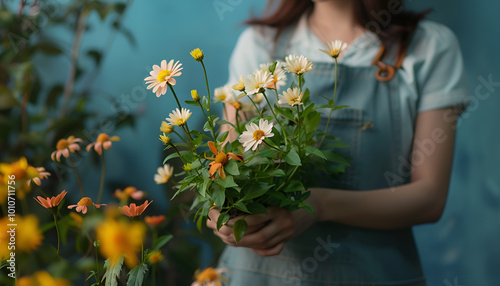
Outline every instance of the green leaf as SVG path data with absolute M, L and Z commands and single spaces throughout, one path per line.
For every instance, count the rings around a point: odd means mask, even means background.
M 153 244 L 154 246 L 152 250 L 153 252 L 156 251 L 157 251 L 172 239 L 173 236 L 169 234 L 170 235 L 166 235 L 159 237 L 153 241 Z
M 325 155 L 324 155 L 322 151 L 310 145 L 309 145 L 304 148 L 306 151 L 319 157 L 326 160 L 327 159 Z
M 234 128 L 236 128 L 234 124 L 231 122 L 224 120 L 221 120 L 217 121 L 217 124 L 220 125 L 228 124 Z
M 263 157 L 270 158 L 274 158 L 276 153 L 280 152 L 274 149 L 265 149 L 258 153 L 258 156 Z
M 127 282 L 127 286 L 140 286 L 144 283 L 145 274 L 148 270 L 148 268 L 147 264 L 143 263 L 142 263 L 133 268 L 128 274 L 129 277 Z
M 303 202 L 298 204 L 299 207 L 304 209 L 312 214 L 315 214 L 313 207 L 310 204 Z
M 238 165 L 236 161 L 234 160 L 229 160 L 228 163 L 225 164 L 224 168 L 225 172 L 229 174 L 234 176 L 238 176 L 240 174 Z
M 269 176 L 274 177 L 284 177 L 285 175 L 285 174 L 284 170 L 280 169 L 275 169 L 267 172 Z
M 299 166 L 301 165 L 301 161 L 300 158 L 295 149 L 291 149 L 288 153 L 284 158 L 285 162 L 293 166 Z
M 217 141 L 222 142 L 226 141 L 227 138 L 229 134 L 229 131 L 226 131 L 224 132 L 218 135 L 220 136 L 217 137 Z
M 229 188 L 238 187 L 238 186 L 234 181 L 234 180 L 233 176 L 228 176 L 224 179 L 220 179 L 220 178 L 214 180 L 214 182 L 224 188 Z
M 245 233 L 248 227 L 248 225 L 245 219 L 244 220 L 243 218 L 236 221 L 233 226 L 233 233 L 237 244 L 240 240 L 241 240 Z
M 200 103 L 198 101 L 190 100 L 186 100 L 185 103 L 189 105 L 196 106 L 200 106 Z
M 211 179 L 207 178 L 206 177 L 198 190 L 199 194 L 203 197 L 207 196 L 206 195 L 206 191 L 211 183 L 212 181 Z
M 105 285 L 108 286 L 118 286 L 118 283 L 117 278 L 119 277 L 120 273 L 123 263 L 124 259 L 123 257 L 124 256 L 120 257 L 118 261 L 113 265 L 110 264 L 110 260 L 109 258 L 105 261 L 104 268 L 106 271 L 103 277 L 102 278 L 101 282 L 105 280 Z
M 223 208 L 222 207 L 225 201 L 225 189 L 219 185 L 214 183 L 211 189 L 213 190 L 212 195 L 211 195 L 214 202 L 219 208 Z
M 297 180 L 292 180 L 285 186 L 284 191 L 285 192 L 301 192 L 305 190 L 305 188 L 303 185 L 301 181 Z
M 204 218 L 201 216 L 197 219 L 196 226 L 199 232 L 202 232 L 203 220 Z
M 13 107 L 18 105 L 18 103 L 10 89 L 9 90 L 6 86 L 0 85 L 0 110 L 3 109 L 9 109 Z
M 296 121 L 295 117 L 291 108 L 281 107 L 277 107 L 276 105 L 275 110 L 276 112 L 289 120 L 294 122 Z
M 246 206 L 250 213 L 253 214 L 265 214 L 267 213 L 267 209 L 266 208 L 263 204 L 255 202 L 251 203 L 248 203 Z
M 219 229 L 229 220 L 230 216 L 227 212 L 222 212 L 224 213 L 221 213 L 217 221 L 217 230 L 221 230 Z
M 276 185 L 272 184 L 269 184 L 262 182 L 258 182 L 254 183 L 251 183 L 247 189 L 246 189 L 244 197 L 240 200 L 248 200 L 262 196 L 264 194 L 270 189 Z
M 350 165 L 348 160 L 346 159 L 338 153 L 332 150 L 324 150 L 323 152 L 325 156 L 326 156 L 328 161 L 330 161 L 338 163 L 349 166 Z
M 245 212 L 250 213 L 246 206 L 242 201 L 239 201 L 234 204 L 234 207 L 241 211 Z

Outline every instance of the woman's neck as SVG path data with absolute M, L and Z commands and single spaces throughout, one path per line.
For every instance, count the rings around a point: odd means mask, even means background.
M 352 0 L 316 0 L 312 11 L 309 18 L 309 24 L 312 30 L 318 37 L 324 43 L 334 40 L 341 40 L 349 44 L 358 36 L 363 32 L 362 28 L 357 22 L 354 16 L 354 8 Z

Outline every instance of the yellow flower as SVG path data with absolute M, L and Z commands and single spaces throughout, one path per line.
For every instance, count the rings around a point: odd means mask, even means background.
M 241 75 L 237 83 L 232 86 L 233 89 L 237 91 L 241 91 L 245 90 L 244 77 Z
M 170 118 L 166 118 L 166 120 L 171 122 L 172 125 L 180 126 L 185 125 L 187 120 L 189 119 L 192 114 L 189 109 L 183 108 L 180 111 L 177 107 L 176 110 L 175 110 L 171 113 L 169 115 Z
M 197 91 L 198 90 L 193 90 L 192 89 L 191 94 L 193 100 L 198 102 L 199 100 L 200 102 L 200 97 Z
M 40 174 L 37 169 L 29 165 L 25 157 L 21 157 L 19 160 L 10 164 L 6 163 L 0 163 L 0 172 L 2 175 L 2 188 L 0 191 L 0 203 L 5 203 L 7 198 L 9 189 L 7 185 L 13 187 L 16 191 L 16 197 L 19 199 L 24 199 L 27 193 L 31 191 L 30 185 L 28 182 L 38 177 Z M 16 185 L 13 185 L 8 183 L 14 181 Z
M 204 55 L 202 51 L 198 48 L 194 49 L 194 50 L 190 52 L 191 56 L 197 61 L 202 61 L 204 57 Z
M 139 222 L 134 222 L 132 223 L 120 220 L 120 221 L 108 218 L 96 227 L 96 240 L 100 240 L 100 245 L 99 249 L 102 256 L 110 259 L 110 264 L 113 265 L 122 257 L 124 257 L 125 263 L 130 270 L 139 263 L 136 254 L 141 250 L 141 246 L 145 236 L 146 228 L 144 224 Z
M 312 62 L 308 60 L 305 56 L 290 55 L 285 58 L 286 63 L 283 68 L 288 71 L 294 73 L 298 75 L 301 75 L 308 71 L 312 70 L 313 66 Z
M 201 272 L 197 271 L 197 273 L 195 273 L 196 279 L 197 280 L 190 285 L 193 286 L 221 286 L 223 281 L 224 282 L 228 282 L 227 278 L 225 278 L 222 274 L 227 272 L 228 270 L 224 268 L 215 269 L 211 267 L 208 267 L 208 268 Z
M 342 52 L 347 48 L 347 43 L 345 43 L 339 40 L 334 40 L 336 41 L 328 42 L 327 45 L 328 50 L 324 50 L 320 49 L 320 51 L 332 57 L 333 58 L 337 58 L 340 54 Z
M 90 143 L 86 148 L 87 151 L 90 151 L 91 148 L 94 147 L 94 150 L 100 155 L 102 155 L 103 148 L 106 150 L 111 148 L 112 146 L 112 141 L 120 141 L 120 138 L 117 136 L 110 137 L 108 134 L 104 133 L 100 133 L 97 138 L 95 142 Z
M 172 167 L 168 164 L 166 164 L 162 167 L 160 167 L 157 169 L 158 173 L 154 175 L 154 179 L 157 184 L 162 184 L 168 182 L 171 177 L 173 174 L 173 167 Z
M 164 257 L 161 252 L 160 250 L 152 252 L 151 252 L 148 257 L 148 261 L 153 264 L 156 264 L 160 262 L 164 259 Z
M 42 241 L 43 237 L 41 230 L 39 228 L 39 222 L 37 217 L 33 215 L 28 215 L 24 217 L 16 216 L 16 221 L 17 225 L 16 230 L 16 251 L 28 252 L 29 253 L 34 250 L 38 248 Z
M 67 286 L 71 285 L 69 281 L 65 279 L 58 278 L 56 279 L 51 276 L 48 272 L 41 270 L 43 271 L 38 271 L 33 274 L 32 276 L 22 277 L 18 280 L 16 286 Z
M 173 130 L 173 126 L 165 121 L 162 121 L 160 129 L 161 132 L 168 134 L 172 132 Z
M 164 135 L 160 134 L 160 141 L 165 145 L 169 145 L 171 142 L 171 138 L 165 135 L 165 133 L 163 134 Z

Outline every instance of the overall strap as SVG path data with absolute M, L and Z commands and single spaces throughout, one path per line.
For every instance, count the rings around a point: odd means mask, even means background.
M 271 53 L 272 57 L 271 60 L 274 61 L 283 60 L 283 59 L 286 55 L 286 51 L 288 50 L 290 43 L 291 38 L 293 33 L 295 29 L 293 28 L 296 26 L 292 26 L 285 29 L 284 29 L 275 43 L 273 47 L 273 49 Z
M 374 75 L 376 79 L 382 82 L 390 81 L 394 76 L 397 69 L 401 68 L 404 58 L 405 58 L 408 46 L 408 43 L 404 42 L 399 46 L 396 56 L 395 63 L 394 65 L 388 65 L 382 61 L 385 55 L 386 48 L 382 43 L 377 54 L 373 60 L 371 65 L 376 65 L 379 67 Z

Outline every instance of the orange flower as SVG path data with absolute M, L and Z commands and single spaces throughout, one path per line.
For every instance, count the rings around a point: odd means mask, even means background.
M 38 176 L 32 179 L 32 180 L 36 185 L 40 186 L 41 184 L 41 179 L 46 179 L 51 175 L 50 173 L 46 171 L 44 167 L 38 167 L 34 169 L 38 172 Z M 27 182 L 28 184 L 29 186 L 31 182 L 31 180 Z
M 220 268 L 216 269 L 209 267 L 208 268 L 202 271 L 195 274 L 196 276 L 196 281 L 191 284 L 191 286 L 221 286 L 223 281 L 224 282 L 228 282 L 227 278 L 225 278 L 222 274 L 227 272 L 228 270 L 224 268 Z
M 158 216 L 146 216 L 145 219 L 145 223 L 151 226 L 156 226 L 162 223 L 166 219 L 165 215 L 160 215 Z
M 80 146 L 76 143 L 81 142 L 83 140 L 79 138 L 75 138 L 74 136 L 70 136 L 66 139 L 61 139 L 57 142 L 56 149 L 58 149 L 51 154 L 51 158 L 54 162 L 56 159 L 59 163 L 60 159 L 61 155 L 62 155 L 67 158 L 69 157 L 70 152 L 72 153 L 78 150 L 80 150 Z
M 60 194 L 55 197 L 48 198 L 44 199 L 43 197 L 39 196 L 38 195 L 35 199 L 39 204 L 48 209 L 50 209 L 58 206 L 67 193 L 64 189 Z
M 218 171 L 218 174 L 221 179 L 224 179 L 226 176 L 223 167 L 228 161 L 230 159 L 227 157 L 243 162 L 243 157 L 242 155 L 238 155 L 231 153 L 227 153 L 227 154 L 221 151 L 219 152 L 216 147 L 214 143 L 210 141 L 208 145 L 210 149 L 216 156 L 215 158 L 211 157 L 207 157 L 205 156 L 206 159 L 213 160 L 209 165 L 210 166 L 209 173 L 211 177 L 212 180 L 214 177 L 215 172 Z
M 117 136 L 110 137 L 108 134 L 104 133 L 100 133 L 97 138 L 95 142 L 90 143 L 86 148 L 87 151 L 90 151 L 91 148 L 94 147 L 94 150 L 100 155 L 102 155 L 102 148 L 106 149 L 106 150 L 111 148 L 112 146 L 112 141 L 118 141 L 121 139 Z
M 137 207 L 135 203 L 131 203 L 130 206 L 127 206 L 119 207 L 119 209 L 121 213 L 130 217 L 133 217 L 141 215 L 144 211 L 153 201 L 150 201 L 149 204 L 147 199 L 142 205 L 138 206 Z
M 85 215 L 87 211 L 87 207 L 90 206 L 94 205 L 96 208 L 100 208 L 102 206 L 106 206 L 106 204 L 94 204 L 91 199 L 92 198 L 87 197 L 83 197 L 77 204 L 78 205 L 72 205 L 68 206 L 68 209 L 71 209 L 75 207 L 77 212 L 81 212 Z

